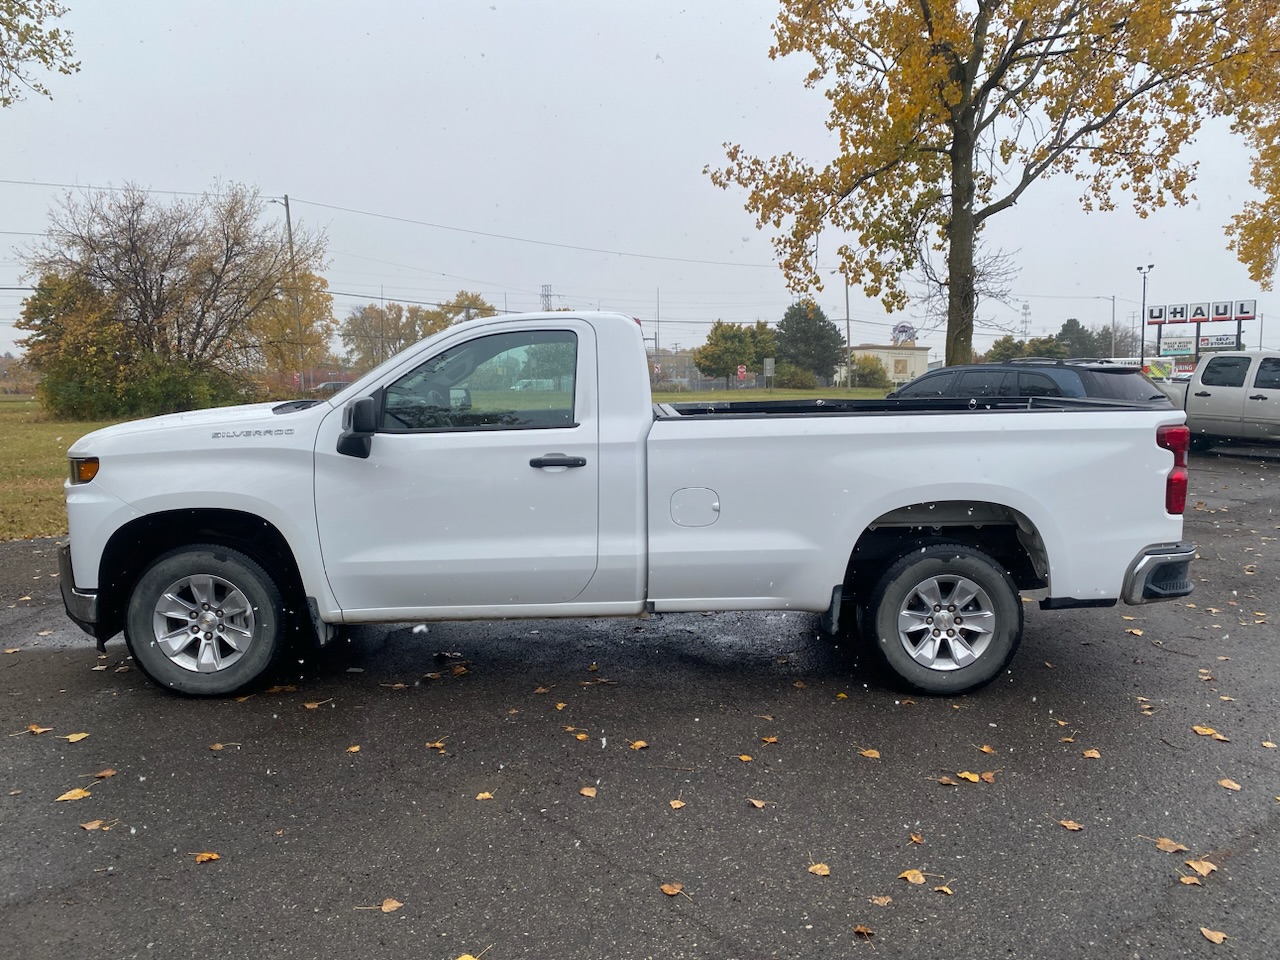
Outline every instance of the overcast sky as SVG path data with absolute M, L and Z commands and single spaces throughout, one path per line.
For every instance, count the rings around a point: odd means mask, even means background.
M 81 73 L 46 79 L 55 99 L 33 97 L 0 113 L 0 287 L 24 284 L 19 247 L 43 231 L 62 184 L 92 188 L 133 184 L 159 191 L 203 191 L 217 181 L 245 182 L 271 198 L 289 194 L 294 222 L 327 232 L 336 315 L 378 298 L 437 302 L 463 289 L 478 291 L 501 310 L 539 309 L 542 286 L 549 283 L 555 307 L 616 309 L 642 318 L 663 347 L 699 344 L 713 320 L 777 322 L 792 299 L 740 192 L 715 189 L 701 171 L 723 160 L 722 142 L 735 141 L 764 156 L 789 150 L 824 163 L 833 147 L 824 127 L 825 99 L 801 85 L 808 61 L 769 61 L 773 0 L 609 0 L 412 0 L 132 1 L 66 0 Z M 1151 263 L 1148 304 L 1255 298 L 1264 317 L 1277 296 L 1262 293 L 1226 249 L 1221 227 L 1249 196 L 1247 158 L 1239 141 L 1219 126 L 1201 136 L 1197 202 L 1141 220 L 1130 212 L 1083 214 L 1069 180 L 1046 181 L 990 223 L 988 242 L 1015 255 L 1014 304 L 981 304 L 975 350 L 1020 327 L 1026 304 L 1032 335 L 1055 332 L 1067 316 L 1091 325 L 1117 323 L 1132 324 L 1143 290 L 1136 266 Z M 853 290 L 852 342 L 885 342 L 895 321 L 926 323 L 912 312 L 891 316 Z M 0 291 L 0 352 L 12 349 L 22 292 Z M 1280 345 L 1280 305 L 1269 322 L 1246 324 L 1247 345 Z M 844 290 L 833 283 L 816 298 L 843 328 Z M 921 338 L 941 357 L 944 335 L 936 329 Z

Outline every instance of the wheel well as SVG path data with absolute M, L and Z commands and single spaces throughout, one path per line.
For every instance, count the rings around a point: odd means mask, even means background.
M 103 551 L 99 572 L 99 636 L 106 639 L 123 629 L 128 600 L 139 577 L 159 556 L 181 546 L 199 543 L 217 544 L 235 549 L 254 559 L 273 576 L 284 599 L 286 618 L 298 622 L 305 613 L 305 595 L 297 565 L 287 541 L 275 526 L 261 518 L 245 512 L 221 509 L 193 509 L 154 513 L 135 519 L 115 532 Z
M 1020 590 L 1040 589 L 1048 585 L 1047 555 L 1042 539 L 1032 523 L 1021 513 L 1003 505 L 974 501 L 943 501 L 906 506 L 886 513 L 869 525 L 857 541 L 848 562 L 845 580 L 847 592 L 865 601 L 887 567 L 906 552 L 937 542 L 960 543 L 980 550 L 1002 565 Z

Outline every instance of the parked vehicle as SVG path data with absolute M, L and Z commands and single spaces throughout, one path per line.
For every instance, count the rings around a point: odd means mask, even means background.
M 333 401 L 313 400 L 196 411 L 107 427 L 72 444 L 67 496 L 71 541 L 61 554 L 61 586 L 69 615 L 102 642 L 122 630 L 140 669 L 164 687 L 189 694 L 224 695 L 254 683 L 281 658 L 294 631 L 327 643 L 342 624 L 458 619 L 649 615 L 682 611 L 775 609 L 818 613 L 830 631 L 853 611 L 888 667 L 908 686 L 942 695 L 970 691 L 1002 673 L 1024 632 L 1020 591 L 1035 591 L 1045 608 L 1140 604 L 1188 595 L 1194 545 L 1182 540 L 1188 430 L 1171 406 L 1065 398 L 993 399 L 977 409 L 965 399 L 652 403 L 642 329 L 623 315 L 549 313 L 475 320 L 449 328 L 381 365 Z M 512 393 L 523 371 L 536 366 L 558 389 Z
M 1202 355 L 1191 378 L 1183 380 L 1156 381 L 1159 387 L 1177 407 L 1186 411 L 1192 449 L 1203 450 L 1219 443 L 1233 441 L 1263 442 L 1280 440 L 1280 351 L 1233 351 Z
M 1163 403 L 1166 395 L 1137 368 L 1102 359 L 1077 359 L 1069 360 L 1026 358 L 1007 361 L 946 367 L 929 371 L 887 395 L 892 398 L 948 397 L 962 399 L 983 399 L 991 397 L 1059 397 L 1094 398 Z

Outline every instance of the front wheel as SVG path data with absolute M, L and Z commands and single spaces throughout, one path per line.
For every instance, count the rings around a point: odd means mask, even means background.
M 963 544 L 931 544 L 902 556 L 889 567 L 873 591 L 868 613 L 875 647 L 890 670 L 910 688 L 930 694 L 949 695 L 970 691 L 989 683 L 1008 665 L 1022 639 L 1023 617 L 1020 595 L 1008 574 L 987 555 Z
M 239 551 L 206 543 L 169 552 L 152 564 L 136 583 L 127 606 L 125 635 L 129 650 L 144 673 L 163 687 L 190 695 L 216 696 L 234 693 L 255 681 L 271 668 L 284 649 L 282 597 L 276 582 L 260 564 Z

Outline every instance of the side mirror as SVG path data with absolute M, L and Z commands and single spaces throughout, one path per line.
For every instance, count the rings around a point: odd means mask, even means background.
M 371 451 L 372 439 L 377 427 L 377 405 L 374 397 L 361 397 L 348 403 L 343 410 L 343 431 L 337 443 L 337 453 L 360 458 L 369 458 Z

